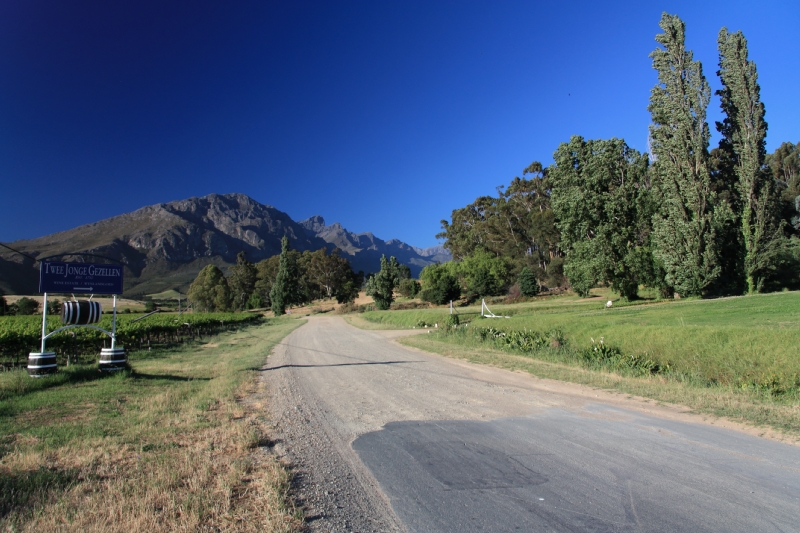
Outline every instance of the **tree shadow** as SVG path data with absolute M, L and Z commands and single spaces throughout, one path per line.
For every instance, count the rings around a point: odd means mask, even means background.
M 374 361 L 376 362 L 366 361 L 367 362 L 349 363 L 317 364 L 311 364 L 307 365 L 303 364 L 287 364 L 274 367 L 253 369 L 261 372 L 265 372 L 275 370 L 286 368 L 312 368 L 335 367 L 353 366 L 376 365 L 388 365 L 414 363 L 423 363 L 426 361 Z
M 202 377 L 180 376 L 165 374 L 144 374 L 136 372 L 133 372 L 131 377 L 135 379 L 148 380 L 159 380 L 179 382 L 202 381 L 209 381 L 213 378 Z
M 79 479 L 80 475 L 79 469 L 68 469 L 64 470 L 42 467 L 36 469 L 14 472 L 7 472 L 0 476 L 0 519 L 4 518 L 11 513 L 17 513 L 23 517 L 30 516 L 41 510 L 42 506 L 52 500 L 54 495 L 64 491 Z M 0 449 L 0 457 L 4 455 Z

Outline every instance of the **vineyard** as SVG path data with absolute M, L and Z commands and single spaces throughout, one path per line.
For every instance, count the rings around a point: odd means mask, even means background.
M 261 315 L 245 313 L 193 313 L 180 315 L 172 314 L 156 314 L 135 322 L 137 315 L 117 315 L 117 345 L 132 350 L 147 349 L 154 345 L 175 344 L 212 335 L 261 320 Z M 40 350 L 42 321 L 41 316 L 0 316 L 0 371 L 27 365 L 28 352 L 35 352 Z M 101 348 L 110 346 L 110 338 L 98 330 L 86 328 L 73 328 L 59 333 L 47 339 L 45 348 L 56 353 L 59 365 L 68 363 L 89 362 L 98 358 Z M 58 316 L 48 317 L 47 333 L 51 332 L 63 326 Z M 112 331 L 112 317 L 105 314 L 96 326 Z

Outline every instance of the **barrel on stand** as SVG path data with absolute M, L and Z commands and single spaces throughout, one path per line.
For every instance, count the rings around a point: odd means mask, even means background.
M 28 364 L 27 369 L 30 377 L 43 377 L 57 372 L 56 356 L 54 352 L 30 352 L 28 359 Z
M 125 369 L 127 366 L 127 358 L 124 347 L 118 347 L 114 348 L 102 348 L 99 363 L 99 369 L 102 371 L 117 371 Z
M 102 316 L 102 308 L 99 302 L 86 300 L 81 301 L 67 301 L 63 303 L 61 315 L 61 319 L 62 323 L 70 325 L 80 325 L 93 324 L 98 322 Z

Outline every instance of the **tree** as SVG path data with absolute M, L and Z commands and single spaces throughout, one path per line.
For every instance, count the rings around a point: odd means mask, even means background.
M 364 274 L 362 270 L 357 273 L 355 273 L 349 268 L 346 281 L 337 287 L 334 293 L 335 297 L 340 304 L 352 302 L 357 298 L 360 290 L 364 281 Z
M 323 248 L 310 253 L 310 260 L 307 266 L 307 275 L 310 280 L 321 288 L 322 292 L 326 298 L 332 298 L 337 294 L 344 294 L 341 290 L 342 286 L 352 280 L 352 270 L 347 259 L 340 257 L 338 248 L 327 254 L 327 250 Z
M 773 153 L 766 156 L 766 163 L 771 172 L 777 188 L 780 192 L 782 208 L 781 218 L 786 222 L 785 227 L 791 228 L 795 235 L 800 235 L 800 143 L 794 144 L 790 142 L 783 142 Z
M 31 315 L 36 314 L 39 308 L 40 304 L 36 300 L 25 297 L 21 297 L 16 303 L 17 312 L 15 313 L 18 315 Z
M 261 261 L 255 265 L 257 273 L 256 276 L 256 281 L 253 293 L 258 295 L 264 306 L 271 306 L 270 293 L 279 269 L 279 264 L 280 256 L 279 254 Z
M 0 316 L 4 316 L 7 312 L 7 302 L 4 296 L 4 292 L 0 288 Z
M 739 216 L 740 228 L 743 244 L 743 267 L 748 293 L 761 292 L 766 277 L 774 268 L 781 242 L 781 232 L 778 213 L 779 205 L 773 181 L 763 167 L 765 162 L 767 124 L 764 119 L 765 110 L 760 98 L 760 90 L 755 63 L 749 60 L 746 40 L 742 32 L 730 33 L 723 27 L 718 35 L 719 59 L 719 76 L 724 87 L 716 93 L 721 99 L 721 107 L 726 116 L 722 123 L 717 122 L 717 129 L 722 135 L 720 150 L 726 152 L 733 163 L 740 206 Z
M 398 291 L 403 297 L 410 298 L 414 298 L 419 293 L 421 288 L 420 284 L 416 280 L 408 278 L 409 279 L 402 279 L 398 286 Z
M 296 260 L 290 252 L 288 236 L 284 236 L 281 241 L 282 245 L 281 255 L 280 253 L 278 271 L 273 285 L 270 292 L 271 307 L 276 317 L 285 314 L 286 307 L 297 303 L 299 299 L 299 274 Z
M 435 264 L 426 266 L 420 273 L 420 279 L 423 283 L 422 290 L 420 296 L 422 300 L 439 305 L 445 304 L 460 297 L 461 289 L 457 277 L 453 274 L 454 266 L 454 262 L 443 264 Z
M 229 272 L 228 283 L 232 298 L 233 308 L 236 310 L 243 310 L 249 308 L 249 303 L 250 296 L 254 293 L 258 272 L 256 267 L 251 262 L 247 260 L 245 251 L 241 251 L 237 256 L 237 260 L 236 265 L 229 267 Z
M 459 261 L 481 250 L 524 264 L 532 264 L 545 271 L 552 260 L 561 256 L 558 231 L 555 227 L 553 215 L 550 205 L 550 185 L 546 171 L 539 162 L 534 162 L 523 171 L 522 178 L 516 176 L 507 188 L 499 185 L 497 197 L 487 196 L 479 197 L 470 205 L 452 211 L 451 222 L 441 220 L 442 230 L 436 237 L 445 240 L 444 247 L 451 251 L 455 260 Z
M 190 286 L 187 296 L 190 301 L 198 308 L 204 311 L 215 312 L 228 311 L 230 307 L 230 290 L 227 281 L 222 272 L 216 265 L 211 264 L 204 267 Z
M 785 192 L 789 195 L 789 200 L 794 201 L 795 196 L 800 195 L 800 143 L 794 144 L 790 142 L 784 142 L 771 154 L 766 159 L 774 179 L 781 184 Z
M 526 267 L 522 269 L 517 281 L 520 291 L 523 296 L 529 297 L 536 296 L 539 292 L 539 284 L 537 279 L 531 270 Z
M 385 310 L 389 308 L 394 299 L 393 291 L 397 286 L 399 282 L 399 264 L 393 255 L 388 261 L 383 254 L 380 260 L 381 267 L 379 272 L 369 278 L 366 288 L 366 294 L 372 297 L 378 309 Z
M 581 136 L 573 136 L 568 143 L 562 143 L 554 154 L 555 163 L 549 170 L 552 187 L 552 204 L 557 226 L 561 235 L 561 246 L 566 252 L 564 269 L 574 290 L 584 297 L 598 281 L 608 282 L 625 299 L 636 299 L 640 276 L 638 254 L 642 254 L 647 244 L 646 233 L 642 231 L 643 219 L 648 214 L 644 208 L 643 197 L 648 194 L 646 183 L 648 164 L 647 157 L 629 147 L 620 139 L 585 141 Z
M 494 296 L 501 295 L 511 283 L 511 266 L 505 257 L 497 256 L 482 250 L 474 253 L 455 264 L 456 271 L 466 289 L 468 298 L 471 300 L 477 297 Z
M 721 273 L 717 238 L 718 230 L 732 214 L 728 206 L 719 203 L 713 190 L 709 166 L 709 129 L 706 120 L 706 111 L 710 98 L 710 88 L 702 72 L 702 66 L 685 47 L 685 24 L 676 16 L 664 13 L 659 24 L 664 32 L 656 36 L 656 41 L 663 46 L 650 53 L 654 69 L 658 71 L 659 83 L 652 89 L 649 106 L 653 123 L 650 127 L 654 187 L 660 209 L 653 221 L 654 254 L 663 264 L 667 282 L 683 295 L 701 295 Z

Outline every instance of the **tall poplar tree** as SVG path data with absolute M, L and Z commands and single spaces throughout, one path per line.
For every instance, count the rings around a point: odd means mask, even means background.
M 297 302 L 299 289 L 298 290 L 299 275 L 296 263 L 290 251 L 288 237 L 284 236 L 281 242 L 282 248 L 279 260 L 278 272 L 270 292 L 271 307 L 276 317 L 285 314 L 286 307 Z
M 656 36 L 656 40 L 663 48 L 659 47 L 650 54 L 654 69 L 658 71 L 659 83 L 652 89 L 649 107 L 653 123 L 650 127 L 651 146 L 654 160 L 654 187 L 660 211 L 654 218 L 652 236 L 655 247 L 653 253 L 663 264 L 667 283 L 683 295 L 701 295 L 720 274 L 717 230 L 731 211 L 723 205 L 717 206 L 709 168 L 709 129 L 706 120 L 706 111 L 710 98 L 710 88 L 703 74 L 701 65 L 685 47 L 685 24 L 677 16 L 664 13 L 659 24 L 664 32 Z
M 773 181 L 764 168 L 766 149 L 767 124 L 764 119 L 765 109 L 760 99 L 760 90 L 755 63 L 748 59 L 747 41 L 741 31 L 730 33 L 723 27 L 718 35 L 719 59 L 719 76 L 724 87 L 716 93 L 721 99 L 721 107 L 726 116 L 723 122 L 717 122 L 717 129 L 722 135 L 720 150 L 727 151 L 733 164 L 740 207 L 739 220 L 743 245 L 743 267 L 748 294 L 761 291 L 766 277 L 774 266 L 781 241 L 779 218 L 780 207 Z

